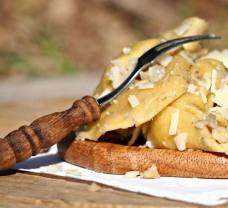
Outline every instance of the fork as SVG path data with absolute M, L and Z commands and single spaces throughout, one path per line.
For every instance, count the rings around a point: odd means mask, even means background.
M 91 96 L 86 96 L 79 100 L 77 100 L 73 103 L 72 107 L 64 111 L 50 114 L 39 118 L 34 121 L 28 126 L 24 125 L 18 129 L 11 132 L 2 139 L 0 139 L 0 171 L 8 170 L 13 167 L 16 163 L 27 159 L 42 152 L 42 150 L 50 147 L 59 142 L 72 132 L 76 130 L 81 126 L 92 122 L 100 118 L 101 108 L 104 106 L 126 89 L 132 81 L 136 78 L 139 73 L 150 65 L 160 56 L 171 49 L 184 44 L 196 41 L 220 39 L 220 37 L 208 34 L 208 35 L 191 36 L 170 40 L 162 43 L 150 49 L 138 58 L 137 64 L 128 77 L 124 80 L 122 84 L 111 92 L 97 99 Z

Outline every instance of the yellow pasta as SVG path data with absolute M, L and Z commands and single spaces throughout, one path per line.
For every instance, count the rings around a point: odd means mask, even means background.
M 196 149 L 215 152 L 228 152 L 228 72 L 226 66 L 228 55 L 226 49 L 222 52 L 217 51 L 209 54 L 207 49 L 203 47 L 198 43 L 190 43 L 176 49 L 165 55 L 143 72 L 141 72 L 139 77 L 122 93 L 113 101 L 102 109 L 101 116 L 99 120 L 82 129 L 77 132 L 77 139 L 84 139 L 97 140 L 106 133 L 112 131 L 116 131 L 120 135 L 134 135 L 128 138 L 128 144 L 132 144 L 136 137 L 142 135 L 150 143 L 152 147 L 159 148 L 178 149 L 183 152 L 186 149 Z M 208 24 L 203 20 L 197 17 L 193 17 L 186 20 L 178 27 L 168 32 L 163 34 L 161 38 L 141 41 L 137 43 L 130 48 L 125 48 L 120 56 L 113 60 L 104 72 L 103 76 L 94 94 L 97 98 L 111 91 L 119 85 L 129 74 L 134 67 L 138 57 L 142 55 L 147 50 L 163 41 L 163 38 L 168 39 L 183 36 L 205 34 L 208 30 Z

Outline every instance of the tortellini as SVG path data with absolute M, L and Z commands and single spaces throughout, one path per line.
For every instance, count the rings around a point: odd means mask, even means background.
M 107 132 L 118 131 L 120 135 L 127 132 L 131 132 L 128 144 L 132 145 L 139 135 L 143 135 L 144 138 L 151 143 L 149 147 L 160 148 L 177 149 L 181 151 L 188 149 L 196 149 L 215 152 L 228 152 L 228 72 L 225 65 L 228 59 L 227 53 L 216 51 L 216 55 L 214 58 L 212 53 L 208 53 L 208 50 L 198 43 L 190 43 L 169 52 L 161 57 L 151 66 L 144 71 L 140 73 L 139 77 L 123 92 L 109 104 L 102 109 L 101 116 L 99 120 L 81 129 L 77 133 L 77 139 L 84 139 L 97 140 Z M 134 67 L 138 58 L 145 52 L 152 47 L 167 39 L 183 36 L 205 34 L 208 30 L 208 25 L 204 20 L 194 17 L 186 20 L 178 27 L 173 30 L 163 34 L 161 38 L 157 39 L 151 39 L 138 42 L 130 48 L 125 48 L 120 56 L 112 61 L 105 71 L 101 80 L 95 92 L 95 96 L 99 97 L 104 95 L 116 88 L 129 74 Z

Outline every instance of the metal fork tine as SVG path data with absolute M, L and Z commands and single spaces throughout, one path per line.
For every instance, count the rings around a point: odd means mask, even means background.
M 153 48 L 158 48 L 158 50 L 160 50 L 164 48 L 166 48 L 170 46 L 175 47 L 176 45 L 188 43 L 194 41 L 204 40 L 213 39 L 220 39 L 221 37 L 213 35 L 214 34 L 208 34 L 206 35 L 187 36 L 185 37 L 169 40 L 160 44 Z
M 188 36 L 186 37 L 169 40 L 160 44 L 149 50 L 139 58 L 138 62 L 141 63 L 141 67 L 142 66 L 147 63 L 148 63 L 149 59 L 153 60 L 155 58 L 171 49 L 184 44 L 187 43 L 203 40 L 218 39 L 220 39 L 220 37 L 209 34 L 209 35 Z
M 146 68 L 150 65 L 162 54 L 166 52 L 171 49 L 183 44 L 192 42 L 196 41 L 205 40 L 220 39 L 220 37 L 209 34 L 207 35 L 203 35 L 191 36 L 175 39 L 170 40 L 162 43 L 150 49 L 146 52 L 140 57 L 139 56 L 138 61 L 135 67 L 128 77 L 115 89 L 111 92 L 97 99 L 97 103 L 102 106 L 109 102 L 111 100 L 118 95 L 125 89 L 126 89 L 129 84 L 136 78 L 140 71 L 141 71 Z

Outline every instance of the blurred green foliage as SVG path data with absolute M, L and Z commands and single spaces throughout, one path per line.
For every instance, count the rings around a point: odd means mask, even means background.
M 39 45 L 44 56 L 50 59 L 52 59 L 55 64 L 60 67 L 60 72 L 62 72 L 65 74 L 69 75 L 73 74 L 79 70 L 79 67 L 64 54 L 58 45 L 58 43 L 50 32 L 44 31 L 43 33 L 42 31 L 39 41 Z
M 77 64 L 70 59 L 61 49 L 57 41 L 52 33 L 45 30 L 45 31 L 41 32 L 38 37 L 35 44 L 38 46 L 39 53 L 35 54 L 29 53 L 29 49 L 26 53 L 16 52 L 12 52 L 0 54 L 0 76 L 6 77 L 4 76 L 23 75 L 34 78 L 38 77 L 51 76 L 60 74 L 67 75 L 72 75 L 79 72 L 79 68 Z

